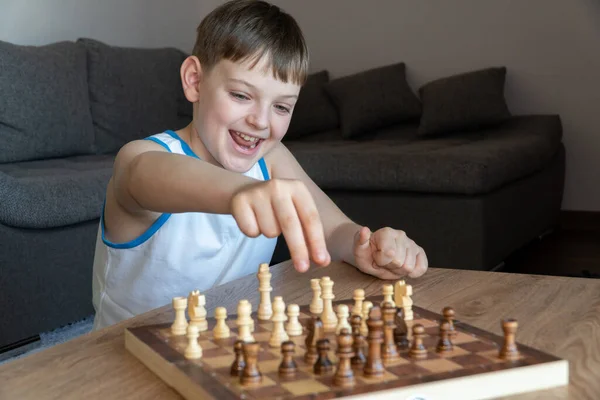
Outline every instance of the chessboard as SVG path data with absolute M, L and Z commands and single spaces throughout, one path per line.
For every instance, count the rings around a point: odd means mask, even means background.
M 251 312 L 248 300 L 240 300 L 237 314 L 226 315 L 224 307 L 217 307 L 214 317 L 206 317 L 204 296 L 195 292 L 173 300 L 176 316 L 173 323 L 140 326 L 125 329 L 125 348 L 154 373 L 186 399 L 320 399 L 343 398 L 378 399 L 486 399 L 568 385 L 568 361 L 519 343 L 516 339 L 517 321 L 509 319 L 501 320 L 505 335 L 499 336 L 455 319 L 453 307 L 445 307 L 440 314 L 411 304 L 402 305 L 402 297 L 390 297 L 390 285 L 384 285 L 381 296 L 364 297 L 363 289 L 357 289 L 353 300 L 334 301 L 318 290 L 310 306 L 289 305 L 287 317 L 283 312 L 283 298 L 275 297 L 272 302 L 264 290 L 258 312 Z M 333 325 L 327 312 L 338 311 Z M 190 322 L 183 313 L 189 303 Z

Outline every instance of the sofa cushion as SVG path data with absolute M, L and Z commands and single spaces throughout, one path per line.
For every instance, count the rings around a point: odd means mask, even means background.
M 114 157 L 109 155 L 88 155 L 65 158 L 5 164 L 0 164 L 0 223 L 14 227 L 27 228 L 45 228 L 58 227 L 92 220 L 99 217 L 104 199 L 106 187 L 111 175 Z
M 295 105 L 290 125 L 285 137 L 286 140 L 295 139 L 313 134 L 338 128 L 339 124 L 338 112 L 331 100 L 325 91 L 324 86 L 329 80 L 329 75 L 328 71 L 324 70 L 309 75 L 307 81 L 300 91 L 299 97 Z
M 190 107 L 182 103 L 182 86 L 180 76 L 180 66 L 187 55 L 175 48 L 132 48 L 111 46 L 95 40 L 83 38 L 77 41 L 87 49 L 90 99 L 96 137 L 97 154 L 114 153 L 127 142 L 169 129 L 181 129 L 179 112 Z
M 324 86 L 336 106 L 340 116 L 340 126 L 342 137 L 348 139 L 367 134 L 373 130 L 419 118 L 421 111 L 421 105 L 419 99 L 412 91 L 406 80 L 406 70 L 404 62 L 372 69 L 332 80 Z
M 419 134 L 425 136 L 438 135 L 445 135 L 459 131 L 474 130 L 497 124 L 506 120 L 511 115 L 505 100 L 504 91 L 506 72 L 506 67 L 494 67 L 455 75 L 435 80 L 422 86 L 419 90 L 423 108 L 419 129 Z
M 0 141 L 2 145 L 0 152 L 0 163 L 50 158 L 93 153 L 94 135 L 87 88 L 86 54 L 84 49 L 72 42 L 60 42 L 42 46 L 22 46 L 0 41 Z
M 345 140 L 319 141 L 294 141 L 286 144 L 308 174 L 323 189 L 406 191 L 471 195 L 485 193 L 543 168 L 561 147 L 562 129 L 559 116 L 519 116 L 510 119 L 497 127 L 441 138 L 422 138 L 418 136 L 416 125 L 410 134 L 404 125 L 399 128 L 395 139 L 387 139 L 383 137 L 392 137 L 396 128 L 390 128 L 385 132 L 378 133 L 383 139 L 356 141 Z

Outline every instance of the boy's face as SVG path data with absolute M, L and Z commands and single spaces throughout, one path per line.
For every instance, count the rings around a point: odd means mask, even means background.
M 206 160 L 215 162 L 228 170 L 242 173 L 248 171 L 258 160 L 272 149 L 284 137 L 290 122 L 293 108 L 300 90 L 300 86 L 291 82 L 285 83 L 276 79 L 269 64 L 268 69 L 262 60 L 252 70 L 248 64 L 238 63 L 223 59 L 208 74 L 204 74 L 198 86 L 198 97 L 197 112 L 194 125 L 203 145 L 213 160 Z

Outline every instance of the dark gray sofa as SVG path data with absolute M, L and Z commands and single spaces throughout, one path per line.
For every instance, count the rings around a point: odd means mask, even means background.
M 427 250 L 432 267 L 491 269 L 514 251 L 556 224 L 562 197 L 565 163 L 560 118 L 554 115 L 511 116 L 497 98 L 502 95 L 503 69 L 494 69 L 421 88 L 418 95 L 409 93 L 403 63 L 331 81 L 326 71 L 312 74 L 300 97 L 285 143 L 313 178 L 351 218 L 374 229 L 388 225 L 403 229 Z M 167 129 L 180 129 L 191 120 L 191 108 L 182 95 L 178 69 L 186 54 L 176 49 L 139 49 L 114 47 L 89 39 L 37 47 L 19 46 L 0 42 L 0 138 L 3 144 L 0 159 L 0 348 L 90 315 L 92 261 L 102 203 L 114 156 L 124 142 Z M 284 240 L 280 240 L 272 263 L 289 257 Z M 454 106 L 434 103 L 450 95 Z

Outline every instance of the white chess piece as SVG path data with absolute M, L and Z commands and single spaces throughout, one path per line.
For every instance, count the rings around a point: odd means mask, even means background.
M 280 347 L 282 342 L 289 340 L 289 338 L 284 328 L 284 323 L 287 319 L 287 316 L 285 314 L 285 304 L 281 296 L 276 296 L 273 300 L 273 315 L 271 319 L 273 322 L 273 328 L 269 342 L 270 347 Z
M 337 308 L 337 314 L 338 322 L 335 331 L 338 336 L 343 328 L 348 328 L 349 331 L 352 332 L 352 328 L 348 320 L 349 314 L 349 308 L 348 306 L 344 304 L 340 304 Z
M 311 313 L 316 314 L 321 314 L 323 311 L 323 301 L 321 297 L 321 292 L 320 279 L 314 278 L 310 280 L 311 284 L 311 288 L 313 292 L 312 300 L 309 308 Z
M 173 307 L 175 311 L 175 316 L 173 324 L 171 326 L 171 331 L 173 335 L 185 335 L 187 329 L 188 323 L 185 315 L 185 311 L 187 306 L 187 298 L 183 297 L 175 297 L 172 301 Z
M 206 319 L 207 313 L 205 306 L 206 304 L 205 296 L 201 294 L 197 289 L 189 293 L 188 300 L 188 312 L 190 319 L 190 324 L 198 327 L 199 333 L 208 330 L 208 324 Z
M 334 311 L 333 312 L 332 302 L 335 297 L 333 293 L 333 288 L 334 282 L 328 276 L 324 276 L 326 277 L 321 278 L 320 284 L 321 288 L 321 297 L 323 300 L 323 310 L 321 314 L 321 319 L 323 323 L 323 327 L 325 331 L 334 331 L 337 324 L 337 317 Z
M 362 316 L 362 304 L 365 298 L 365 293 L 364 289 L 355 289 L 353 298 L 355 302 L 352 308 L 352 315 L 357 315 Z
M 270 296 L 270 292 L 273 290 L 270 284 L 271 277 L 272 275 L 269 270 L 269 266 L 266 262 L 259 265 L 259 271 L 257 275 L 259 282 L 260 302 L 258 310 L 257 317 L 260 320 L 269 320 L 272 316 L 273 312 L 272 307 Z
M 290 304 L 287 308 L 288 321 L 286 325 L 286 331 L 289 336 L 300 336 L 303 332 L 303 328 L 298 319 L 299 315 L 299 306 L 296 304 Z
M 380 305 L 382 307 L 384 303 L 389 302 L 390 302 L 395 305 L 395 303 L 393 297 L 394 293 L 394 289 L 393 285 L 389 284 L 385 284 L 382 288 L 383 299 Z
M 406 284 L 404 280 L 400 280 L 395 283 L 394 292 L 394 297 L 395 303 L 397 307 L 402 307 L 404 314 L 404 319 L 407 321 L 413 320 L 413 313 L 412 308 L 413 302 L 410 296 L 412 296 L 412 286 L 407 284 Z
M 188 345 L 187 346 L 184 353 L 184 357 L 187 359 L 198 359 L 202 357 L 202 348 L 198 342 L 199 332 L 198 327 L 194 325 L 188 325 L 187 330 Z
M 247 342 L 251 342 L 255 341 L 255 340 L 251 333 L 251 315 L 252 309 L 251 305 L 248 300 L 240 300 L 238 304 L 238 310 L 237 308 L 238 317 L 236 323 L 238 327 L 238 339 Z
M 217 322 L 213 330 L 213 335 L 214 339 L 224 339 L 230 337 L 230 329 L 226 322 L 227 316 L 227 312 L 225 307 L 217 307 L 215 310 L 215 318 Z
M 366 323 L 369 316 L 369 313 L 373 305 L 371 301 L 364 301 L 363 304 L 363 310 L 361 324 L 360 331 L 361 335 L 365 336 L 365 338 L 368 334 L 368 327 L 367 323 Z

